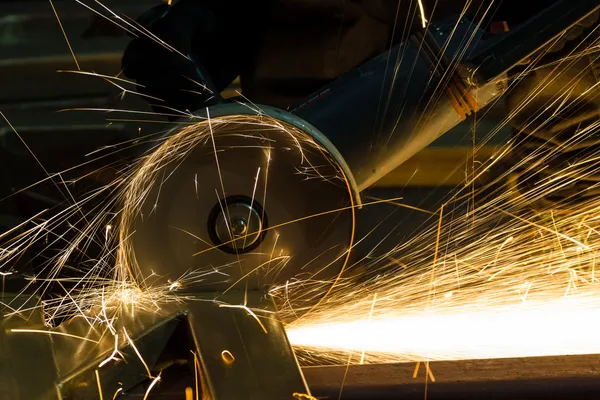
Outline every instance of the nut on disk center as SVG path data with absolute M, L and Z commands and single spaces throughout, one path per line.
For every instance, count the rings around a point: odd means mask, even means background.
M 208 231 L 213 244 L 223 251 L 228 253 L 237 254 L 249 252 L 257 247 L 264 240 L 267 217 L 262 207 L 257 201 L 246 196 L 230 196 L 216 203 L 208 217 Z

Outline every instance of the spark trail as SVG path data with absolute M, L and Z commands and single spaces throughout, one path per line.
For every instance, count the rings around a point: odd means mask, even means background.
M 397 316 L 382 316 L 372 320 L 352 320 L 345 322 L 319 323 L 288 329 L 288 337 L 293 344 L 300 347 L 312 347 L 315 351 L 325 353 L 335 350 L 354 353 L 353 362 L 357 363 L 359 354 L 364 351 L 370 362 L 392 362 L 434 360 L 450 360 L 584 354 L 594 354 L 600 352 L 600 342 L 595 334 L 600 326 L 599 296 L 588 298 L 581 296 L 538 302 L 517 303 L 511 306 L 495 306 L 478 311 L 466 307 L 462 310 L 427 310 L 403 315 L 396 309 Z
M 600 128 L 598 119 L 590 119 L 559 141 L 562 128 L 544 144 L 540 144 L 476 192 L 477 207 L 466 212 L 460 206 L 470 201 L 470 196 L 460 192 L 443 204 L 427 229 L 383 255 L 362 260 L 362 266 L 371 278 L 358 285 L 349 279 L 321 308 L 301 318 L 287 329 L 293 344 L 341 363 L 347 362 L 347 351 L 356 355 L 351 362 L 358 362 L 361 351 L 373 362 L 383 362 L 578 354 L 590 354 L 599 352 L 600 343 L 593 334 L 598 327 L 597 314 L 600 304 L 597 265 L 600 247 L 600 201 L 597 196 L 600 167 L 600 148 L 588 145 L 594 142 Z M 554 116 L 578 101 L 563 94 L 557 93 L 555 100 L 546 105 Z M 509 144 L 497 153 L 505 155 L 526 144 L 537 131 L 527 138 Z M 497 156 L 482 165 L 480 171 L 486 171 L 499 161 Z M 376 304 L 371 304 L 374 292 L 377 296 Z M 537 126 L 553 123 L 549 120 Z
M 531 186 L 513 185 L 516 168 L 506 173 L 509 183 L 495 187 L 497 180 L 481 190 L 477 208 L 458 217 L 447 211 L 445 215 L 432 216 L 431 227 L 382 256 L 366 258 L 361 262 L 372 278 L 358 285 L 350 280 L 340 285 L 335 294 L 319 309 L 298 320 L 287 329 L 292 343 L 343 362 L 348 358 L 339 351 L 365 352 L 368 360 L 381 362 L 576 354 L 591 354 L 599 351 L 600 343 L 593 334 L 598 327 L 597 317 L 600 301 L 597 266 L 600 246 L 600 200 L 594 195 L 599 185 L 595 180 L 580 191 L 566 190 L 600 171 L 600 149 L 589 148 L 584 156 L 540 177 Z M 564 143 L 561 152 L 576 148 L 598 132 L 599 125 L 595 121 L 578 130 L 578 134 Z M 469 202 L 469 198 L 454 198 L 444 204 L 443 210 Z M 528 156 L 543 164 L 560 153 L 555 150 L 547 153 L 541 161 L 536 153 Z M 373 292 L 377 295 L 377 304 L 372 304 Z M 554 195 L 563 200 L 549 201 Z M 436 227 L 437 218 L 444 222 Z
M 506 159 L 520 142 L 514 141 L 478 169 L 455 197 L 444 203 L 444 211 L 432 216 L 432 225 L 384 255 L 363 258 L 354 269 L 363 271 L 342 277 L 323 303 L 287 327 L 291 341 L 296 347 L 314 349 L 321 356 L 347 362 L 348 356 L 339 352 L 354 352 L 353 362 L 359 362 L 362 353 L 367 362 L 501 357 L 600 352 L 600 343 L 593 334 L 598 328 L 600 301 L 596 265 L 600 242 L 600 201 L 591 196 L 572 203 L 581 191 L 556 204 L 540 201 L 600 171 L 600 152 L 592 149 L 523 189 L 514 183 L 517 175 L 533 180 L 526 172 L 544 167 L 545 162 L 576 148 L 595 136 L 599 124 L 593 123 L 580 129 L 557 149 L 534 151 L 477 192 L 478 207 L 459 217 L 451 212 L 470 199 L 466 189 L 487 170 Z M 81 275 L 59 295 L 43 300 L 47 326 L 56 326 L 60 321 L 84 318 L 92 330 L 99 326 L 108 329 L 111 342 L 119 342 L 118 318 L 141 311 L 158 313 L 165 304 L 187 301 L 175 290 L 202 281 L 209 274 L 219 274 L 219 268 L 190 271 L 174 282 L 163 283 L 151 276 L 141 282 L 129 241 L 132 230 L 129 223 L 147 194 L 149 185 L 160 184 L 159 171 L 166 165 L 180 161 L 193 146 L 206 145 L 210 129 L 242 122 L 250 128 L 283 128 L 267 118 L 215 118 L 209 122 L 182 111 L 173 110 L 169 116 L 190 117 L 166 139 L 163 131 L 119 144 L 120 148 L 147 146 L 147 152 L 138 160 L 122 167 L 112 183 L 78 197 L 77 203 L 53 214 L 33 217 L 26 225 L 25 231 L 4 241 L 0 250 L 0 275 L 12 274 L 14 262 L 33 243 L 49 236 L 51 246 L 62 246 L 60 253 L 45 262 L 41 272 L 29 280 L 38 285 L 43 296 L 51 285 L 64 281 L 61 277 L 73 254 L 98 242 L 103 249 L 99 257 L 76 266 Z M 296 280 L 270 290 L 282 306 L 281 316 L 290 321 L 299 310 L 289 307 L 289 292 L 296 287 L 308 304 L 332 283 Z M 595 56 L 597 45 L 575 49 L 561 63 L 583 54 Z M 304 166 L 299 170 L 313 178 L 344 180 L 339 177 L 322 177 L 318 169 Z M 114 114 L 156 116 L 146 111 L 101 109 Z M 118 18 L 115 23 L 142 35 L 144 31 L 133 24 Z M 546 107 L 560 108 L 569 102 L 559 94 L 556 102 Z M 315 143 L 297 141 L 300 154 Z M 531 93 L 531 98 L 551 82 L 545 81 Z M 597 182 L 584 189 L 591 194 L 599 189 Z M 76 238 L 66 245 L 62 241 L 68 232 Z M 535 62 L 525 69 L 524 76 L 539 67 Z M 135 85 L 116 76 L 108 80 Z M 83 208 L 89 210 L 82 219 L 80 213 Z M 489 133 L 487 141 L 501 128 Z M 96 159 L 102 159 L 108 152 L 100 153 Z M 50 174 L 49 181 L 61 174 Z
M 437 233 L 434 229 L 381 258 L 372 261 L 373 278 L 358 286 L 351 281 L 341 285 L 329 301 L 287 328 L 292 344 L 326 354 L 342 351 L 365 352 L 368 360 L 381 362 L 576 354 L 590 354 L 600 351 L 600 343 L 594 333 L 598 327 L 598 311 L 600 304 L 600 290 L 596 269 L 600 241 L 599 200 L 590 200 L 585 204 L 580 204 L 579 209 L 556 215 L 550 210 L 540 215 L 538 211 L 521 212 L 518 218 L 510 207 L 490 206 L 477 209 L 481 214 L 473 223 L 468 216 L 459 221 L 453 220 L 442 226 L 439 248 L 444 249 L 434 266 L 430 255 L 436 246 Z M 406 265 L 398 264 L 397 259 L 406 260 Z M 348 356 L 338 355 L 340 363 Z M 373 293 L 377 294 L 377 302 L 373 304 Z M 409 248 L 422 248 L 415 252 Z

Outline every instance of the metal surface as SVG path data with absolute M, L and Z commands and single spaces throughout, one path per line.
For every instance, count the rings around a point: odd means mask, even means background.
M 82 318 L 74 319 L 53 331 L 56 335 L 47 335 L 42 332 L 6 332 L 13 327 L 44 330 L 40 309 L 35 310 L 39 316 L 26 321 L 15 316 L 16 321 L 2 321 L 2 346 L 8 343 L 12 347 L 2 347 L 2 357 L 8 356 L 10 361 L 0 363 L 1 368 L 12 367 L 0 377 L 3 398 L 18 400 L 39 399 L 55 399 L 86 400 L 100 397 L 109 399 L 118 394 L 135 393 L 138 387 L 145 386 L 165 370 L 190 359 L 185 373 L 200 376 L 197 382 L 202 388 L 202 395 L 214 400 L 238 398 L 257 399 L 299 399 L 310 393 L 284 329 L 283 323 L 277 319 L 275 306 L 271 298 L 263 292 L 232 291 L 227 293 L 206 293 L 186 303 L 166 305 L 163 310 L 138 310 L 135 314 L 123 311 L 110 327 L 92 327 Z M 24 380 L 31 378 L 31 368 L 35 368 L 36 386 L 29 387 Z
M 50 336 L 42 334 L 13 332 L 12 329 L 45 329 L 44 319 L 40 308 L 31 309 L 39 302 L 39 297 L 26 294 L 19 295 L 0 292 L 0 399 L 21 400 L 37 399 L 42 400 L 49 400 L 60 399 L 56 385 L 58 374 L 52 349 L 52 341 Z M 30 310 L 17 314 L 11 313 L 17 309 Z
M 130 228 L 136 264 L 141 270 L 140 282 L 152 274 L 160 276 L 163 281 L 180 281 L 187 290 L 216 291 L 229 289 L 237 285 L 243 288 L 258 289 L 299 279 L 331 280 L 341 272 L 352 244 L 354 214 L 352 193 L 340 167 L 323 146 L 308 134 L 283 121 L 262 115 L 260 127 L 255 120 L 237 117 L 219 117 L 219 106 L 211 114 L 211 126 L 206 122 L 185 129 L 175 129 L 163 146 L 169 146 L 185 137 L 197 140 L 182 160 L 151 167 L 160 169 L 161 173 L 155 180 Z M 256 238 L 257 232 L 250 230 L 247 236 L 231 237 L 230 224 L 216 234 L 215 228 L 219 215 L 230 222 L 237 211 L 228 207 L 226 199 L 244 197 L 249 206 L 246 218 L 252 220 L 256 210 L 260 210 L 262 230 L 254 243 L 255 248 L 234 249 L 232 244 L 246 246 Z M 225 233 L 229 237 L 230 251 L 221 249 Z M 186 283 L 186 277 L 197 276 L 190 284 Z M 211 210 L 217 210 L 216 222 Z
M 315 398 L 326 400 L 356 400 L 360 399 L 379 400 L 422 400 L 426 397 L 431 400 L 547 400 L 596 400 L 600 391 L 597 355 L 575 356 L 431 362 L 430 369 L 436 381 L 425 384 L 425 368 L 422 362 L 417 378 L 413 378 L 416 363 L 368 365 L 303 367 L 302 371 Z M 194 386 L 194 375 L 186 368 L 177 367 L 163 371 L 164 383 L 152 391 L 152 399 L 163 400 L 180 400 L 186 387 Z M 145 388 L 139 387 L 128 394 L 128 399 L 143 399 Z
M 21 400 L 41 399 L 80 400 L 94 399 L 100 397 L 96 374 L 97 369 L 104 398 L 112 398 L 116 391 L 127 391 L 139 385 L 148 379 L 145 364 L 153 371 L 158 369 L 156 362 L 163 352 L 181 318 L 181 313 L 184 309 L 182 304 L 163 304 L 160 310 L 146 310 L 139 304 L 122 310 L 112 323 L 112 328 L 118 336 L 118 351 L 124 356 L 126 363 L 116 359 L 104 363 L 115 349 L 115 337 L 107 325 L 90 326 L 90 320 L 94 319 L 93 310 L 88 310 L 78 318 L 74 318 L 54 329 L 48 329 L 42 316 L 42 307 L 38 304 L 39 298 L 29 296 L 11 297 L 5 293 L 2 302 L 14 308 L 23 308 L 22 312 L 3 319 L 0 323 L 0 370 L 0 399 Z M 131 346 L 125 335 L 124 329 L 135 344 L 137 353 Z M 108 304 L 106 313 L 113 308 Z M 7 314 L 6 309 L 2 307 L 3 315 Z M 143 359 L 143 364 L 138 356 L 137 351 Z M 140 309 L 134 312 L 136 306 Z
M 209 301 L 198 301 L 189 304 L 188 321 L 200 362 L 206 391 L 204 395 L 214 400 L 231 399 L 282 399 L 299 399 L 310 394 L 291 346 L 287 339 L 283 324 L 276 318 L 274 302 L 262 292 L 238 292 L 232 291 L 225 295 L 218 293 L 213 294 L 220 300 L 216 303 Z M 240 307 L 242 304 L 249 308 Z
M 58 381 L 61 395 L 66 399 L 79 400 L 93 399 L 100 397 L 99 391 L 102 390 L 102 398 L 112 399 L 119 391 L 127 392 L 149 378 L 146 366 L 152 371 L 158 370 L 157 362 L 175 329 L 180 321 L 179 315 L 176 314 L 157 321 L 154 325 L 146 326 L 141 330 L 137 321 L 132 321 L 128 324 L 123 324 L 122 328 L 116 332 L 122 340 L 118 350 L 125 362 L 118 359 L 103 363 L 108 359 L 115 348 L 114 336 L 107 332 L 99 339 L 100 344 L 94 347 L 92 353 L 98 354 L 98 350 L 102 349 L 105 351 L 91 361 L 82 363 L 73 371 L 64 370 Z M 63 339 L 63 346 L 54 345 L 53 349 L 58 360 L 71 364 L 75 355 L 80 354 L 80 361 L 86 358 L 82 348 L 81 340 L 71 338 Z M 135 349 L 125 340 L 124 328 L 135 344 Z M 93 330 L 88 327 L 86 337 L 94 336 Z M 68 346 L 80 345 L 74 351 L 67 351 Z M 67 329 L 66 333 L 73 332 Z M 138 351 L 142 358 L 137 355 Z
M 542 399 L 597 399 L 600 391 L 600 384 L 597 355 L 547 357 L 431 362 L 429 367 L 436 382 L 429 381 L 425 384 L 425 367 L 422 362 L 417 377 L 413 378 L 415 363 L 369 365 L 310 367 L 302 368 L 314 396 L 323 399 L 393 399 L 422 400 L 426 394 L 428 399 L 460 400 L 467 399 L 521 400 Z
M 227 197 L 221 205 L 221 201 L 215 205 L 209 216 L 208 225 L 209 234 L 214 244 L 222 250 L 233 254 L 246 252 L 250 251 L 260 244 L 266 233 L 264 229 L 268 228 L 267 216 L 257 200 L 246 197 Z

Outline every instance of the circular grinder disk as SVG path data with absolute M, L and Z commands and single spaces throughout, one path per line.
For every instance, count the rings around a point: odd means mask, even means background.
M 221 292 L 232 289 L 257 290 L 276 287 L 305 286 L 310 282 L 326 282 L 319 293 L 309 294 L 286 289 L 286 303 L 305 308 L 318 302 L 342 271 L 352 245 L 355 215 L 350 187 L 342 170 L 322 145 L 308 134 L 293 126 L 274 118 L 264 116 L 230 115 L 211 119 L 173 130 L 167 139 L 142 162 L 132 178 L 125 195 L 124 215 L 121 225 L 121 237 L 125 242 L 124 260 L 138 281 L 150 285 L 158 283 L 175 283 L 188 292 Z

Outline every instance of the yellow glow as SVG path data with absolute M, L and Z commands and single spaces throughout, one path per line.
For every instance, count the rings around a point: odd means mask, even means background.
M 424 28 L 426 27 L 426 23 L 427 21 L 425 17 L 425 13 L 423 4 L 422 0 L 418 0 L 418 4 L 420 13 L 422 28 Z
M 334 350 L 359 352 L 364 351 L 379 361 L 391 362 L 398 361 L 499 358 L 556 355 L 591 354 L 600 353 L 600 341 L 597 336 L 600 328 L 600 297 L 589 299 L 573 297 L 535 304 L 523 303 L 512 306 L 492 308 L 476 312 L 424 312 L 411 315 L 374 319 L 310 325 L 288 329 L 288 336 L 293 346 L 319 348 L 326 352 Z
M 116 334 L 114 335 L 115 339 L 115 346 L 110 356 L 99 364 L 98 368 L 101 368 L 109 362 L 114 359 L 115 359 L 115 357 L 118 352 L 118 344 L 119 346 L 118 334 Z
M 96 368 L 95 373 L 99 395 L 99 399 L 102 400 L 103 400 L 103 394 L 102 387 L 100 379 L 100 377 L 98 369 L 97 370 Z
M 235 358 L 232 353 L 228 350 L 223 350 L 221 353 L 221 357 L 223 361 L 226 365 L 232 365 L 235 360 Z
M 153 378 L 151 374 L 148 366 L 143 358 L 141 354 L 127 333 L 126 329 L 124 327 L 123 331 L 128 342 L 134 351 L 145 368 L 147 373 L 147 376 L 152 379 Z M 149 388 L 148 392 L 151 389 Z
M 10 332 L 17 333 L 39 333 L 51 335 L 61 336 L 73 338 L 98 344 L 98 341 L 87 338 L 81 336 L 60 332 L 56 331 L 52 331 L 32 329 L 10 329 Z
M 143 400 L 147 400 L 150 393 L 153 388 L 158 382 L 161 378 L 160 373 L 158 376 L 154 378 L 148 387 L 143 399 Z
M 122 388 L 118 388 L 115 392 L 113 396 L 113 400 L 115 400 L 119 394 L 120 393 L 122 392 Z

